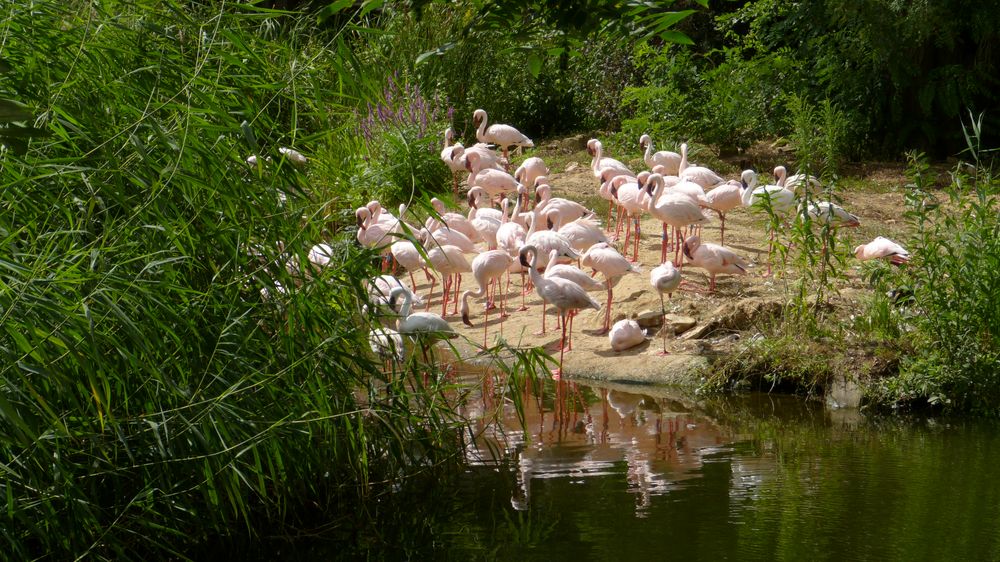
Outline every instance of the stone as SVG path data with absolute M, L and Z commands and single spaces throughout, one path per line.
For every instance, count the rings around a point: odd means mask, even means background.
M 739 332 L 749 329 L 753 326 L 776 317 L 782 313 L 784 306 L 784 301 L 776 298 L 749 297 L 735 302 L 727 302 L 716 309 L 703 324 L 685 333 L 682 337 L 687 340 L 694 339 L 702 339 L 719 332 Z
M 635 319 L 638 323 L 640 327 L 648 329 L 657 327 L 662 325 L 663 321 L 663 317 L 659 311 L 648 310 L 644 310 L 635 315 Z
M 574 171 L 579 168 L 580 164 L 578 162 L 572 161 L 574 162 L 569 162 L 566 166 L 564 171 L 568 173 Z
M 697 320 L 693 317 L 674 314 L 668 314 L 666 317 L 666 323 L 673 325 L 676 334 L 681 334 L 691 329 L 697 324 Z

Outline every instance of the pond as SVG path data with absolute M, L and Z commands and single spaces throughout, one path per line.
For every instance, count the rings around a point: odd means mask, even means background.
M 494 421 L 479 417 L 483 411 L 497 411 L 477 394 L 466 403 L 478 435 L 466 450 L 471 466 L 452 488 L 450 524 L 442 526 L 435 551 L 472 558 L 538 560 L 894 560 L 997 559 L 1000 555 L 1000 487 L 995 468 L 1000 460 L 997 424 L 978 421 L 867 417 L 853 410 L 833 410 L 797 397 L 758 394 L 708 398 L 652 387 L 601 387 L 550 381 L 524 391 L 526 431 L 508 404 Z

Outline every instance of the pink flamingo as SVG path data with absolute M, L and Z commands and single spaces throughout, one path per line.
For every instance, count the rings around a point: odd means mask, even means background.
M 529 157 L 521 163 L 521 165 L 515 170 L 514 177 L 520 184 L 527 186 L 535 186 L 537 178 L 549 175 L 549 170 L 542 159 L 538 157 Z M 528 204 L 526 199 L 525 204 Z
M 411 279 L 412 286 L 416 288 L 416 283 L 412 273 L 419 268 L 423 270 L 428 281 L 434 280 L 427 268 L 427 264 L 424 258 L 413 242 L 406 240 L 400 240 L 393 243 L 390 247 L 390 252 L 395 262 L 405 269 L 408 273 Z
M 505 160 L 509 161 L 509 147 L 530 148 L 534 147 L 532 140 L 510 125 L 500 124 L 488 125 L 488 116 L 486 111 L 482 109 L 475 109 L 473 116 L 473 125 L 477 127 L 477 139 L 481 142 L 495 144 L 501 148 Z
M 689 225 L 705 223 L 707 219 L 703 214 L 698 204 L 692 201 L 690 197 L 681 193 L 670 192 L 664 195 L 665 189 L 661 174 L 651 174 L 644 186 L 650 197 L 647 203 L 647 211 L 663 224 L 663 232 L 661 246 L 661 263 L 666 262 L 667 240 L 667 225 L 673 227 L 677 233 L 678 238 L 676 246 L 674 261 L 676 266 L 680 267 L 680 247 L 682 239 L 681 229 Z
M 562 336 L 560 344 L 560 351 L 559 368 L 552 373 L 555 378 L 560 377 L 563 369 L 563 358 L 566 347 L 566 335 L 569 312 L 592 308 L 599 311 L 600 306 L 584 289 L 575 283 L 559 278 L 545 278 L 537 271 L 538 251 L 534 246 L 527 245 L 520 249 L 519 260 L 522 266 L 529 267 L 531 279 L 542 300 L 556 306 L 559 311 L 562 324 Z M 529 252 L 532 256 L 530 264 L 527 259 Z
M 453 190 L 454 196 L 457 200 L 458 194 L 458 183 L 459 173 L 465 171 L 464 146 L 460 143 L 453 143 L 454 137 L 454 133 L 453 129 L 449 127 L 445 131 L 444 147 L 441 152 L 440 157 L 443 162 L 447 165 L 452 172 L 453 178 Z
M 544 182 L 547 178 L 543 176 L 536 179 L 535 191 L 536 209 L 542 211 L 546 211 L 552 209 L 558 209 L 563 219 L 567 221 L 570 221 L 587 216 L 593 216 L 594 212 L 588 209 L 584 206 L 574 201 L 559 197 L 552 197 L 551 192 L 551 186 Z
M 581 260 L 582 266 L 589 267 L 604 274 L 607 291 L 607 301 L 604 326 L 600 333 L 606 333 L 611 327 L 611 313 L 613 298 L 613 288 L 625 274 L 641 273 L 641 266 L 632 263 L 607 243 L 598 243 L 591 247 L 583 256 Z
M 715 278 L 717 274 L 745 274 L 748 264 L 742 257 L 727 248 L 709 243 L 701 243 L 699 236 L 691 236 L 684 241 L 684 254 L 692 266 L 704 269 L 710 273 L 710 292 L 715 291 Z
M 605 285 L 587 274 L 577 267 L 570 265 L 557 263 L 558 251 L 553 249 L 549 254 L 549 260 L 544 273 L 544 277 L 549 278 L 557 277 L 571 281 L 579 285 L 588 292 L 605 290 Z M 569 349 L 572 350 L 572 323 L 575 313 L 571 313 L 569 317 L 570 321 L 569 334 Z M 543 326 L 545 312 L 543 304 Z
M 502 202 L 503 215 L 500 226 L 497 231 L 496 236 L 498 248 L 504 250 L 513 257 L 518 254 L 520 248 L 525 244 L 526 232 L 523 226 L 508 219 L 507 212 L 509 202 L 505 198 Z M 527 310 L 524 300 L 525 292 L 525 281 L 524 277 L 525 271 L 520 271 L 522 278 L 522 289 L 521 293 L 522 299 L 522 305 L 519 311 Z M 521 199 L 519 196 L 514 208 L 514 213 L 517 214 L 520 206 Z M 510 278 L 508 270 L 508 275 L 506 289 L 509 290 Z
M 705 193 L 706 207 L 716 212 L 719 216 L 721 223 L 721 245 L 724 246 L 725 222 L 726 213 L 742 205 L 741 193 L 742 191 L 742 183 L 734 181 L 729 181 L 718 186 Z
M 665 318 L 666 314 L 663 296 L 665 292 L 670 297 L 673 292 L 681 285 L 681 271 L 675 268 L 672 262 L 668 261 L 653 269 L 651 272 L 650 282 L 654 289 L 658 292 L 661 303 L 661 314 L 663 318 L 663 351 L 658 355 L 667 355 L 666 342 L 666 322 Z
M 679 175 L 682 179 L 686 179 L 698 184 L 704 188 L 708 189 L 718 185 L 724 183 L 725 179 L 710 169 L 702 166 L 689 166 L 687 158 L 687 143 L 681 143 L 681 161 L 679 167 Z
M 463 253 L 458 247 L 450 245 L 442 245 L 431 249 L 426 253 L 434 269 L 444 277 L 442 295 L 442 316 L 447 315 L 447 306 L 452 288 L 454 285 L 454 295 L 455 309 L 453 314 L 457 314 L 459 292 L 461 284 L 461 274 L 472 270 Z M 428 295 L 428 308 L 432 297 Z M 431 291 L 432 295 L 434 284 L 432 283 Z
M 650 175 L 648 172 L 643 172 L 633 181 L 622 181 L 615 178 L 612 182 L 611 188 L 612 194 L 617 200 L 624 211 L 619 218 L 620 219 L 624 216 L 627 221 L 626 226 L 626 235 L 623 250 L 627 255 L 630 237 L 633 233 L 635 238 L 633 242 L 634 249 L 632 261 L 638 261 L 638 253 L 639 239 L 641 235 L 641 224 L 640 220 L 641 214 L 648 207 L 649 195 L 640 188 Z M 620 231 L 621 220 L 619 220 L 619 224 L 616 228 L 616 239 Z
M 665 175 L 669 175 L 678 176 L 681 159 L 681 155 L 675 152 L 669 151 L 662 151 L 654 152 L 652 140 L 648 134 L 643 134 L 640 138 L 640 148 L 645 150 L 644 157 L 644 161 L 647 167 L 652 171 L 657 166 L 663 166 L 665 170 L 657 172 Z
M 561 210 L 557 208 L 548 209 L 544 213 L 550 229 L 554 229 L 569 240 L 573 248 L 579 252 L 584 252 L 594 244 L 601 242 L 609 242 L 608 238 L 598 223 L 591 219 L 581 218 L 566 223 Z
M 788 177 L 786 167 L 780 165 L 774 168 L 773 173 L 776 185 L 786 188 L 794 192 L 804 185 L 808 186 L 812 195 L 818 195 L 822 191 L 823 186 L 820 180 L 814 176 L 803 174 L 796 174 Z
M 626 175 L 633 176 L 637 175 L 629 169 L 625 164 L 613 158 L 603 156 L 603 144 L 597 139 L 590 139 L 587 144 L 588 153 L 592 156 L 591 169 L 596 179 L 601 179 L 602 175 L 609 167 L 619 171 L 614 175 Z
M 867 244 L 857 246 L 854 250 L 854 254 L 858 260 L 863 261 L 875 259 L 887 258 L 890 263 L 897 265 L 905 265 L 910 259 L 910 254 L 907 250 L 897 243 L 887 238 L 879 236 Z
M 515 178 L 503 170 L 488 168 L 471 174 L 468 181 L 470 187 L 475 186 L 480 186 L 493 198 L 502 196 L 508 192 L 518 191 L 519 184 Z M 470 164 L 473 161 L 471 157 L 466 161 Z
M 478 298 L 488 295 L 488 288 L 494 281 L 499 282 L 499 278 L 508 270 L 514 259 L 503 250 L 491 250 L 480 254 L 473 259 L 471 266 L 473 275 L 478 285 L 478 290 L 474 292 L 470 290 L 463 292 L 461 298 L 462 302 L 461 309 L 463 323 L 471 327 L 473 326 L 469 319 L 469 309 L 468 298 L 472 296 Z M 483 348 L 487 348 L 488 317 L 491 303 L 487 302 L 484 308 L 484 333 Z M 500 313 L 502 334 L 502 323 L 506 313 L 503 296 L 501 295 Z

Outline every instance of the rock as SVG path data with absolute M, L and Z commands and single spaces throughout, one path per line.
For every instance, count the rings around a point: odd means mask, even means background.
M 589 140 L 587 136 L 582 134 L 578 134 L 561 139 L 554 142 L 558 149 L 573 152 L 584 150 L 587 148 L 587 141 Z
M 668 314 L 666 317 L 666 323 L 673 325 L 676 334 L 681 334 L 691 329 L 697 324 L 697 320 L 689 316 L 686 316 L 674 314 Z
M 715 310 L 710 316 L 710 320 L 684 334 L 682 338 L 687 340 L 694 339 L 701 339 L 720 331 L 740 332 L 748 329 L 759 323 L 780 315 L 784 306 L 784 300 L 775 298 L 750 297 L 734 302 L 725 303 Z
M 573 161 L 568 163 L 565 169 L 565 172 L 570 172 L 574 171 L 579 168 L 580 164 L 577 162 Z
M 642 328 L 654 328 L 662 325 L 663 319 L 659 311 L 643 310 L 636 315 L 635 319 Z

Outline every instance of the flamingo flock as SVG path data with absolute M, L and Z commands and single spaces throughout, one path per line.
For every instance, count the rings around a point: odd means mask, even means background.
M 432 199 L 434 213 L 414 228 L 404 205 L 394 217 L 375 200 L 355 211 L 358 242 L 382 255 L 383 276 L 373 283 L 372 303 L 398 317 L 396 330 L 385 326 L 372 331 L 371 348 L 384 358 L 396 358 L 399 338 L 420 335 L 423 354 L 427 355 L 427 336 L 453 337 L 455 332 L 446 318 L 460 313 L 463 324 L 474 326 L 473 301 L 483 300 L 483 349 L 489 345 L 489 313 L 496 310 L 502 335 L 504 318 L 527 310 L 525 296 L 534 291 L 541 300 L 541 335 L 546 331 L 545 307 L 556 308 L 560 332 L 558 377 L 563 371 L 563 355 L 572 349 L 573 318 L 583 310 L 604 311 L 599 334 L 608 334 L 611 350 L 620 351 L 645 342 L 645 332 L 633 321 L 621 321 L 612 326 L 615 287 L 626 275 L 643 274 L 638 249 L 642 234 L 640 220 L 645 214 L 662 223 L 660 260 L 650 266 L 649 283 L 661 300 L 661 315 L 666 315 L 663 296 L 683 289 L 682 274 L 685 267 L 702 268 L 709 276 L 708 292 L 715 292 L 717 275 L 747 275 L 750 261 L 725 243 L 725 216 L 741 207 L 766 210 L 779 220 L 771 220 L 767 276 L 770 272 L 777 224 L 803 217 L 830 228 L 857 227 L 861 219 L 831 201 L 818 201 L 824 189 L 819 179 L 801 174 L 790 176 L 782 165 L 774 168 L 774 182 L 761 185 L 754 170 L 744 170 L 738 179 L 727 179 L 709 168 L 689 163 L 688 144 L 681 144 L 678 152 L 655 150 L 650 135 L 639 138 L 642 160 L 649 169 L 636 174 L 628 165 L 606 154 L 600 139 L 587 142 L 596 195 L 610 202 L 605 224 L 583 203 L 558 196 L 558 183 L 550 178 L 551 169 L 537 155 L 525 159 L 511 175 L 510 149 L 533 148 L 533 141 L 508 124 L 490 124 L 485 110 L 477 109 L 473 117 L 478 142 L 468 148 L 456 141 L 453 129 L 445 130 L 441 159 L 452 173 L 452 193 L 458 202 L 461 173 L 468 174 L 465 198 L 469 210 L 449 209 L 441 199 Z M 910 258 L 905 249 L 890 240 L 880 237 L 854 250 L 858 260 L 885 259 L 900 266 Z M 719 244 L 704 240 L 701 227 L 710 222 L 709 212 L 721 221 Z M 512 274 L 520 274 L 521 308 L 508 307 Z M 417 295 L 414 273 L 420 269 L 431 286 L 426 296 Z M 326 266 L 330 256 L 319 244 L 308 256 L 317 265 Z M 462 276 L 471 272 L 477 287 L 461 291 Z M 390 267 L 409 276 L 410 287 L 389 272 Z M 440 315 L 428 311 L 434 298 L 440 298 Z M 605 292 L 603 303 L 592 297 L 592 292 Z M 667 353 L 666 326 L 661 354 Z M 423 303 L 424 313 L 411 311 Z

